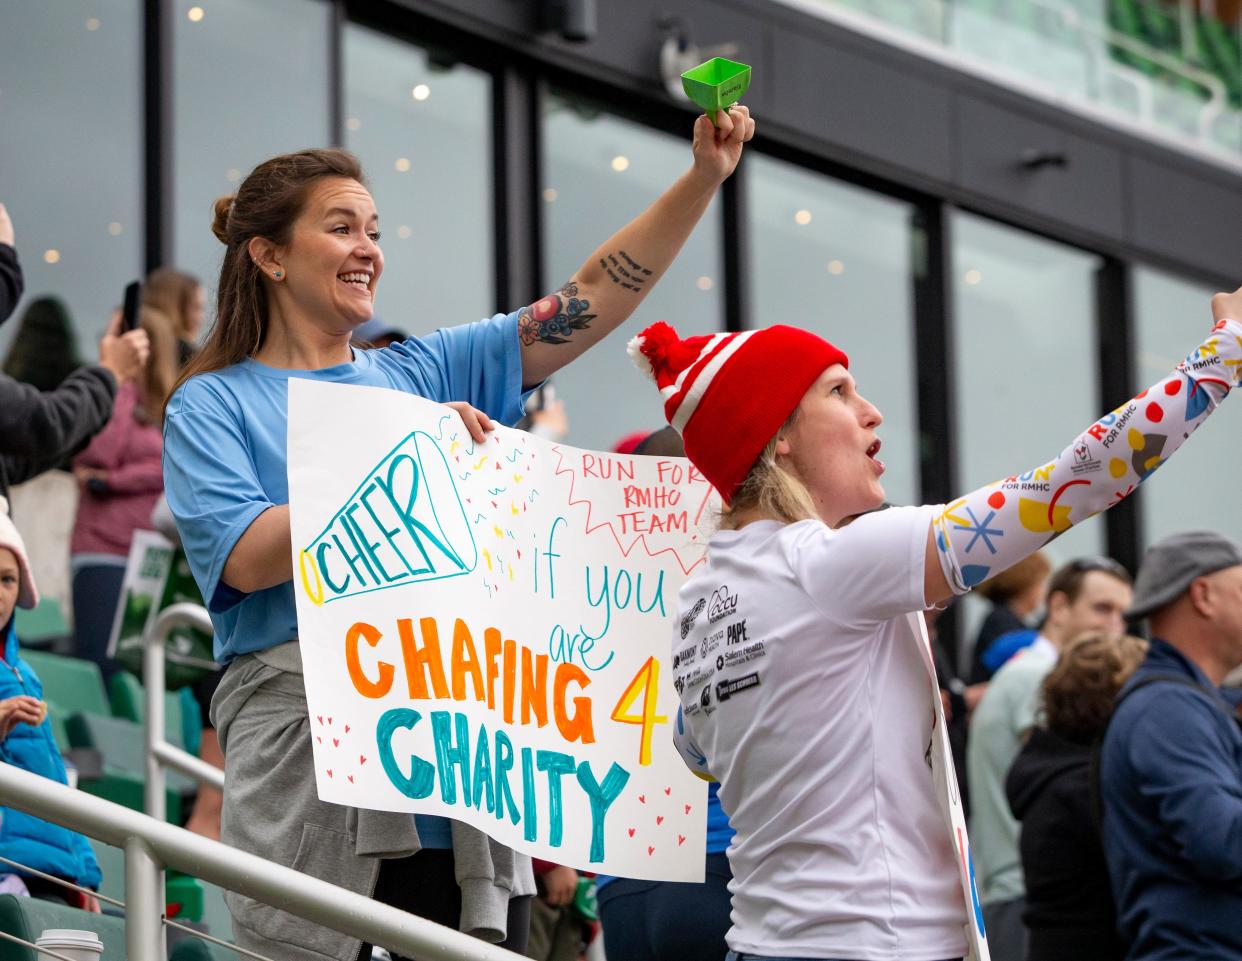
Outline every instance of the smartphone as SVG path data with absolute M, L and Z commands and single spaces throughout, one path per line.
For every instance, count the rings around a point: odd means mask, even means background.
M 141 303 L 141 281 L 134 281 L 126 286 L 124 294 L 122 323 L 121 328 L 123 333 L 137 329 L 139 322 L 139 314 Z

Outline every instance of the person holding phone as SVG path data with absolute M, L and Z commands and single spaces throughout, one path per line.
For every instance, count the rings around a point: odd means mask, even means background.
M 138 305 L 136 283 L 132 303 L 139 329 L 147 335 L 151 350 L 137 375 L 119 388 L 110 421 L 73 460 L 73 473 L 81 486 L 76 519 L 70 542 L 70 569 L 74 616 L 75 655 L 98 663 L 106 682 L 119 667 L 106 653 L 134 530 L 149 529 L 152 511 L 163 490 L 162 457 L 163 408 L 179 370 L 178 341 L 172 321 L 156 308 Z
M 217 200 L 213 232 L 225 246 L 214 326 L 170 401 L 165 419 L 165 489 L 188 559 L 213 619 L 217 660 L 228 664 L 211 708 L 226 763 L 222 841 L 520 952 L 526 945 L 533 880 L 529 860 L 459 821 L 354 809 L 319 801 L 310 772 L 311 746 L 294 600 L 286 460 L 288 382 L 292 377 L 395 388 L 454 406 L 477 442 L 496 421 L 515 423 L 529 391 L 624 322 L 660 279 L 740 158 L 755 128 L 746 108 L 737 106 L 694 124 L 691 167 L 653 205 L 595 250 L 560 289 L 513 312 L 371 350 L 351 348 L 352 334 L 373 315 L 374 294 L 384 268 L 377 211 L 356 158 L 340 149 L 307 150 L 266 160 L 245 178 L 235 195 Z M 276 959 L 370 958 L 369 945 L 238 895 L 226 895 L 238 945 Z M 624 285 L 610 263 L 624 259 L 643 279 Z
M 75 370 L 55 390 L 44 392 L 0 373 L 0 496 L 7 497 L 9 485 L 22 482 L 58 465 L 84 447 L 111 419 L 116 391 L 139 374 L 149 354 L 148 334 L 142 330 L 121 332 L 122 311 L 116 310 L 100 343 L 97 363 Z

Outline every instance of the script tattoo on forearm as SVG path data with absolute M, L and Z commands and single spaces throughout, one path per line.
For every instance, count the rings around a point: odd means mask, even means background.
M 600 259 L 599 263 L 613 283 L 636 293 L 645 290 L 645 285 L 652 275 L 652 270 L 644 267 L 631 258 L 624 249 L 613 253 L 609 253 Z
M 579 290 L 576 283 L 568 282 L 556 292 L 519 311 L 518 324 L 522 345 L 529 346 L 537 342 L 552 344 L 566 344 L 575 331 L 587 329 L 597 315 L 590 312 L 590 301 L 578 296 Z

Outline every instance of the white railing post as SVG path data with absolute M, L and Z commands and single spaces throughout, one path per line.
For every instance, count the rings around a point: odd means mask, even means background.
M 516 954 L 324 881 L 209 839 L 15 767 L 0 762 L 0 805 L 15 808 L 126 850 L 129 891 L 127 910 L 141 912 L 131 935 L 131 961 L 163 961 L 163 946 L 151 947 L 151 917 L 160 920 L 163 910 L 162 889 L 153 872 L 168 866 L 319 924 L 386 948 L 396 954 L 433 961 L 526 961 Z
M 144 684 L 145 764 L 144 809 L 148 815 L 166 821 L 166 766 L 202 783 L 223 790 L 224 775 L 222 771 L 168 742 L 166 737 L 165 692 L 165 642 L 172 629 L 187 625 L 211 634 L 213 627 L 207 612 L 202 606 L 183 602 L 171 606 L 159 614 L 144 640 L 143 661 Z
M 162 868 L 141 836 L 130 836 L 124 843 L 126 898 L 126 950 L 128 961 L 165 961 L 165 938 L 162 924 L 165 907 Z
M 145 767 L 144 808 L 148 815 L 159 820 L 167 820 L 164 770 L 157 754 L 157 746 L 165 740 L 164 690 L 165 684 L 164 641 L 168 632 L 165 615 L 161 613 L 149 637 L 144 638 L 143 662 L 145 747 Z

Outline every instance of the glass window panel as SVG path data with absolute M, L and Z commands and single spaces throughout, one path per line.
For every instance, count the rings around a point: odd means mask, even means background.
M 491 83 L 488 74 L 351 23 L 345 31 L 345 101 L 347 146 L 362 160 L 381 218 L 386 269 L 375 300 L 377 315 L 411 334 L 422 334 L 443 326 L 464 323 L 491 314 L 495 304 L 492 230 Z
M 846 350 L 860 392 L 880 409 L 886 420 L 880 429 L 887 471 L 883 481 L 888 498 L 897 504 L 919 502 L 916 391 L 914 362 L 911 262 L 911 206 L 760 154 L 747 157 L 748 216 L 751 228 L 749 259 L 753 289 L 752 319 L 757 326 L 785 323 L 809 329 Z
M 688 168 L 691 162 L 689 121 L 684 139 L 664 134 L 609 114 L 590 102 L 558 93 L 547 97 L 543 105 L 545 287 L 552 291 L 568 279 L 600 243 L 639 213 Z M 674 324 L 683 335 L 723 330 L 719 199 L 714 200 L 670 269 L 623 327 L 554 377 L 558 394 L 565 402 L 570 425 L 567 442 L 584 448 L 609 449 L 626 434 L 663 425 L 658 393 L 627 356 L 624 345 L 645 326 L 662 319 Z
M 142 189 L 142 4 L 134 0 L 58 0 L 54 4 L 0 0 L 0 199 L 11 213 L 27 292 L 15 315 L 0 329 L 0 352 L 6 352 L 25 308 L 34 297 L 53 294 L 65 301 L 75 324 L 80 357 L 86 362 L 97 358 L 97 344 L 113 308 L 120 305 L 125 284 L 141 274 L 144 233 Z
M 213 311 L 216 284 L 224 248 L 211 232 L 212 206 L 217 197 L 235 192 L 242 178 L 261 161 L 277 154 L 330 144 L 328 62 L 331 5 L 317 0 L 175 0 L 174 7 L 174 234 L 173 265 L 200 276 L 208 292 L 209 316 Z
M 1103 411 L 1099 409 L 1094 280 L 1101 263 L 1100 257 L 960 212 L 952 217 L 953 384 L 959 485 L 965 493 L 1004 476 L 1032 469 L 1056 456 Z M 1045 549 L 1054 567 L 1077 556 L 1102 553 L 1107 542 L 1104 522 L 1097 517 L 1054 541 Z M 972 644 L 984 604 L 969 595 L 965 612 L 967 646 Z
M 1238 438 L 1242 430 L 1242 404 L 1234 397 L 1215 412 L 1165 466 L 1140 489 L 1144 537 L 1148 544 L 1180 530 L 1211 528 L 1242 543 L 1242 513 L 1233 507 L 1238 484 Z M 1211 330 L 1210 300 L 1215 290 L 1146 268 L 1136 268 L 1133 274 L 1136 327 L 1137 378 L 1140 389 L 1165 376 Z

